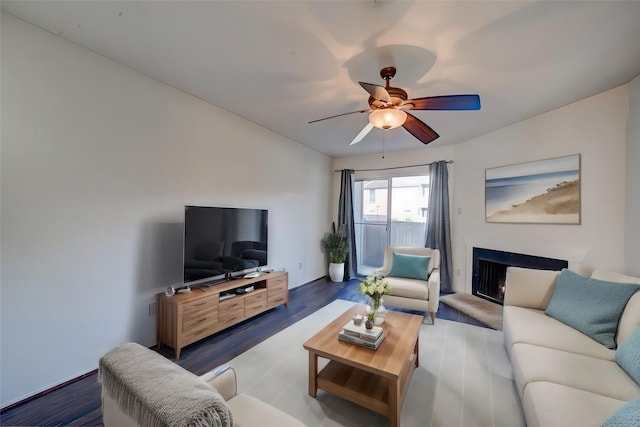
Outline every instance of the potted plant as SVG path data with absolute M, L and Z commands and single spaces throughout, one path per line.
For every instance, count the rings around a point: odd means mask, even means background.
M 322 240 L 323 247 L 329 259 L 329 275 L 332 282 L 339 282 L 343 281 L 344 273 L 344 262 L 349 251 L 349 246 L 347 236 L 347 230 L 345 224 L 339 224 L 336 230 L 335 222 L 332 225 L 332 231 L 325 236 Z

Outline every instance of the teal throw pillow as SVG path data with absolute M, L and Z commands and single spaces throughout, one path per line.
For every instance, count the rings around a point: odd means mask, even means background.
M 631 296 L 639 289 L 640 285 L 610 282 L 584 277 L 564 268 L 560 274 L 553 294 L 545 313 L 550 316 L 576 329 L 612 350 L 616 348 L 615 337 L 620 316 Z
M 619 427 L 640 426 L 640 396 L 637 396 L 622 406 L 617 411 L 604 421 L 601 427 Z
M 428 268 L 431 257 L 396 253 L 394 251 L 393 256 L 392 266 L 387 276 L 392 277 L 406 278 L 423 280 L 427 280 L 428 276 Z
M 615 360 L 622 369 L 633 378 L 636 383 L 640 384 L 640 327 L 637 327 L 621 344 L 616 351 L 615 356 Z

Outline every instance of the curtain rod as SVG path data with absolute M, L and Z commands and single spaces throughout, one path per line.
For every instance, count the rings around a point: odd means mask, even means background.
M 366 169 L 354 170 L 354 172 L 373 171 L 378 171 L 396 169 L 409 168 L 413 167 L 428 166 L 436 162 L 430 162 L 432 163 L 420 164 L 403 166 L 393 167 L 384 168 Z M 446 163 L 451 164 L 455 162 L 452 160 L 447 160 Z M 343 171 L 343 169 L 335 169 L 334 172 L 339 172 Z

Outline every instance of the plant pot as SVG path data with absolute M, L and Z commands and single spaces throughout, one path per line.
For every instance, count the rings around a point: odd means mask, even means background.
M 372 329 L 374 325 L 374 321 L 367 319 L 365 322 L 365 327 L 367 330 L 371 330 Z
M 329 268 L 329 276 L 332 282 L 342 282 L 344 277 L 344 263 L 337 264 L 335 263 L 330 263 Z

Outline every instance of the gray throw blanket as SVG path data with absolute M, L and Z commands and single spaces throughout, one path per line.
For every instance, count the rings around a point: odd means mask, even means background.
M 233 425 L 232 415 L 222 396 L 206 382 L 155 352 L 135 343 L 126 343 L 110 351 L 101 358 L 99 364 L 99 378 L 106 390 L 124 412 L 140 425 L 144 427 L 165 426 L 202 426 L 229 427 Z

